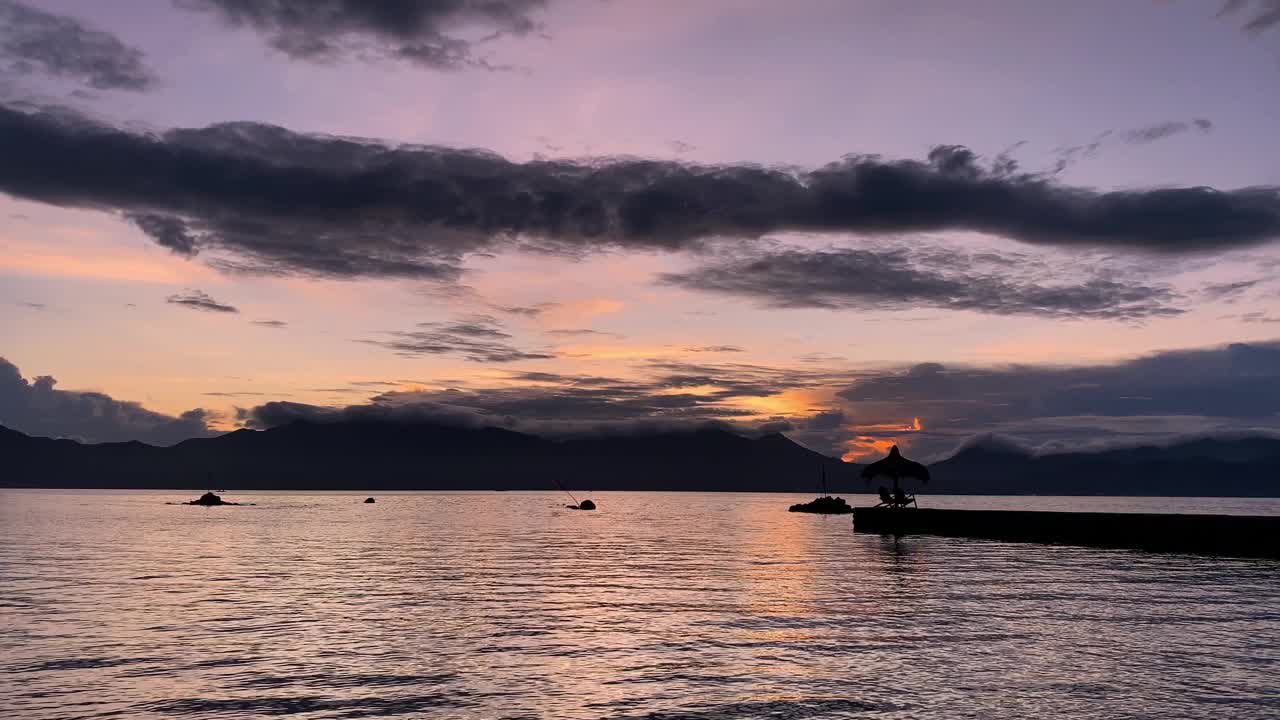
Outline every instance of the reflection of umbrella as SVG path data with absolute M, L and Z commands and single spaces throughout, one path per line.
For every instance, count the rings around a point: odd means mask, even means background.
M 895 491 L 898 487 L 899 480 L 903 478 L 916 478 L 926 483 L 929 479 L 929 471 L 923 464 L 903 458 L 895 444 L 887 457 L 869 465 L 862 471 L 862 479 L 867 480 L 882 477 L 887 477 L 893 480 Z

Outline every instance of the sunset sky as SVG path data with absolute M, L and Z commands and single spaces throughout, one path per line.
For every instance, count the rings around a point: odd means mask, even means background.
M 1204 433 L 1280 432 L 1280 169 L 1275 152 L 1280 110 L 1280 5 L 1272 1 L 1042 2 L 503 0 L 388 3 L 212 0 L 0 0 L 0 424 L 37 435 L 160 443 L 303 418 L 400 417 L 495 425 L 549 435 L 727 423 L 746 432 L 779 431 L 821 452 L 870 459 L 897 441 L 927 460 L 990 433 L 1046 450 L 1153 441 Z

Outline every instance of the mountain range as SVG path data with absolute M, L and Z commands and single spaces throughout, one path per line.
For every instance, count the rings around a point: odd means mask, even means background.
M 981 444 L 964 449 L 952 457 L 931 466 L 930 492 L 961 494 L 993 494 L 1280 497 L 1280 439 L 1268 437 L 1201 438 L 1164 446 L 1139 446 L 1092 452 L 1035 454 L 999 444 Z
M 749 438 L 715 428 L 656 434 L 554 440 L 498 428 L 466 428 L 420 423 L 359 422 L 325 423 L 297 422 L 263 431 L 240 430 L 212 438 L 191 439 L 169 447 L 154 447 L 137 442 L 84 444 L 72 440 L 35 438 L 0 427 L 0 486 L 282 489 L 555 489 L 558 483 L 572 490 L 817 491 L 824 471 L 834 488 L 854 485 L 859 467 L 811 451 L 778 434 Z
M 555 489 L 558 483 L 574 491 L 646 490 L 818 492 L 824 477 L 832 493 L 873 491 L 860 477 L 862 466 L 809 450 L 778 433 L 752 438 L 713 428 L 643 435 L 615 435 L 556 440 L 498 428 L 466 428 L 420 423 L 357 422 L 325 423 L 298 422 L 263 431 L 245 430 L 158 447 L 137 442 L 88 444 L 66 439 L 37 438 L 0 426 L 0 486 L 19 487 L 372 490 L 447 489 Z M 1145 446 L 1086 453 L 1034 454 L 995 443 L 975 444 L 930 467 L 932 478 L 924 492 L 943 494 L 1141 495 L 1280 497 L 1280 438 L 1201 438 L 1164 447 Z

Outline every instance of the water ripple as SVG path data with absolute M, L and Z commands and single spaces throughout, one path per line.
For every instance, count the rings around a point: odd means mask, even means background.
M 1259 718 L 1280 716 L 1280 563 L 927 537 L 892 539 L 855 534 L 848 519 L 789 514 L 787 496 L 620 493 L 600 496 L 597 513 L 567 513 L 553 496 L 535 493 L 384 493 L 372 507 L 347 494 L 252 494 L 253 507 L 195 508 L 163 504 L 187 498 L 182 492 L 0 491 L 0 719 L 42 720 L 415 717 L 598 720 L 773 718 Z M 1280 512 L 1280 503 L 1238 501 L 1236 510 Z M 1132 507 L 1159 510 L 1159 499 L 1143 498 Z M 999 505 L 1064 500 L 992 499 Z

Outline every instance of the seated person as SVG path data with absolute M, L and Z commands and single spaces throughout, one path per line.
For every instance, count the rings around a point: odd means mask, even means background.
M 880 501 L 876 506 L 877 507 L 894 505 L 894 499 L 888 488 L 882 485 L 878 490 Z
M 914 495 L 908 495 L 900 488 L 895 488 L 893 499 L 895 504 L 900 507 L 904 507 L 915 502 Z

